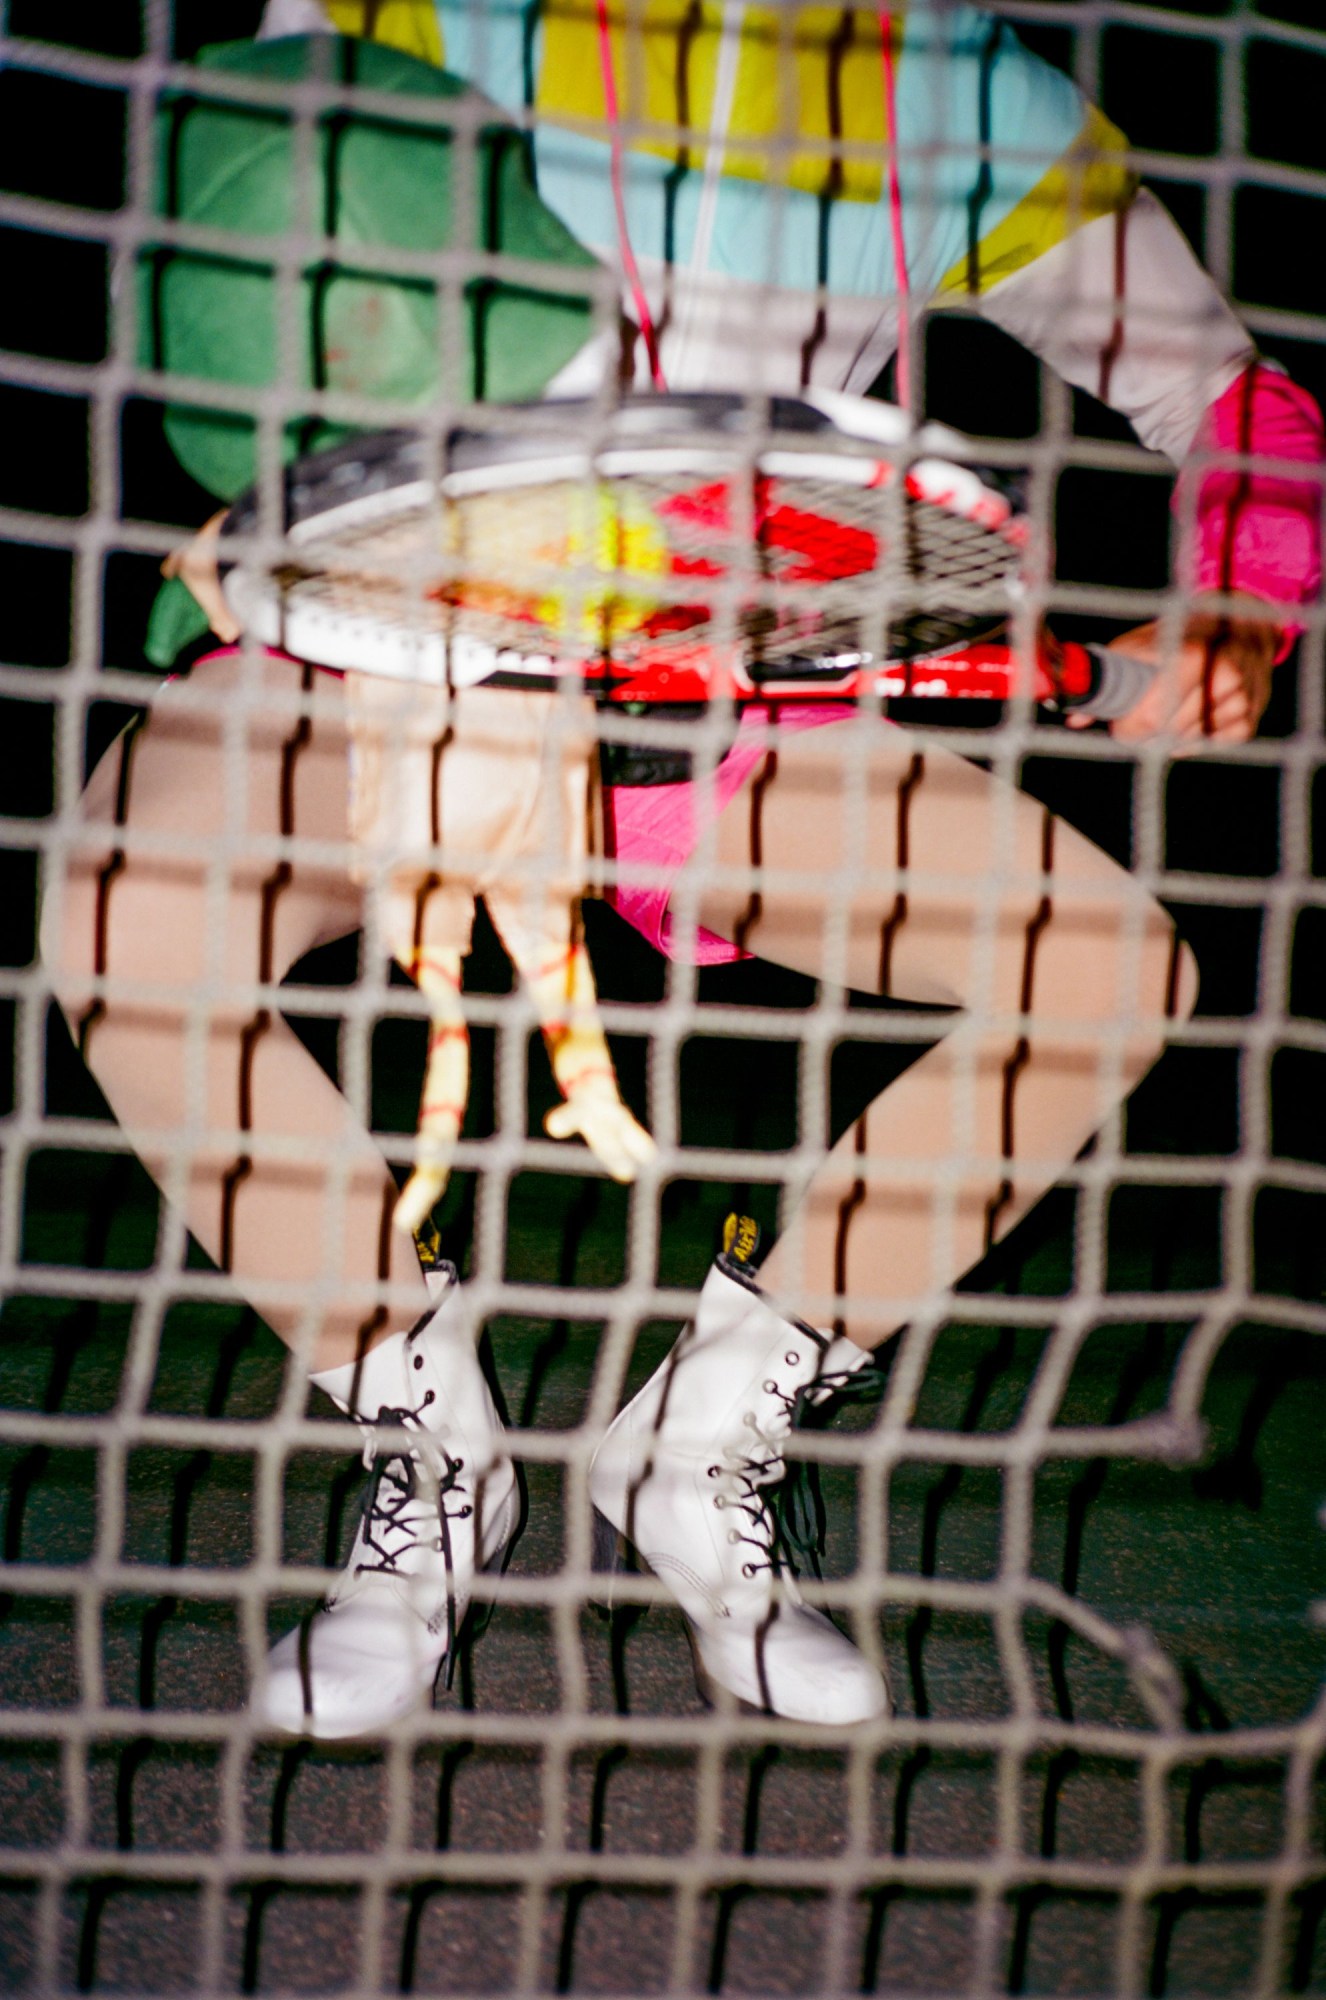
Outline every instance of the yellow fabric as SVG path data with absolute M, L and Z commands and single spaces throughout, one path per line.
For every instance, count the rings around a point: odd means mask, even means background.
M 1136 194 L 1139 179 L 1126 162 L 1127 141 L 1122 133 L 1095 107 L 1089 107 L 1081 132 L 1071 148 L 1012 211 L 979 244 L 979 272 L 972 272 L 967 255 L 954 264 L 941 280 L 938 297 L 986 289 L 1023 268 L 1092 219 L 1127 207 Z
M 864 201 L 878 200 L 883 176 L 879 150 L 887 138 L 879 20 L 875 8 L 750 6 L 745 11 L 734 103 L 723 163 L 725 174 Z M 720 59 L 723 6 L 683 0 L 618 0 L 609 15 L 620 124 L 631 147 L 700 168 L 705 158 Z M 537 112 L 551 121 L 603 129 L 607 118 L 597 13 L 592 0 L 552 0 L 543 13 L 543 48 L 536 94 Z M 846 139 L 855 156 L 834 160 L 834 138 Z M 796 135 L 796 150 L 767 142 Z M 641 125 L 666 129 L 633 133 Z
M 340 33 L 378 42 L 441 67 L 444 56 L 441 33 L 433 0 L 322 0 L 323 9 L 334 26 Z

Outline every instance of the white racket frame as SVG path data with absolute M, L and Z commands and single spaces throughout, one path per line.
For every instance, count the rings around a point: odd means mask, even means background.
M 941 453 L 968 450 L 967 440 L 938 424 L 914 430 L 905 412 L 878 402 L 819 389 L 800 399 L 829 421 L 845 444 L 887 445 L 897 457 L 823 448 L 833 433 L 809 432 L 804 450 L 780 444 L 750 456 L 739 433 L 722 446 L 637 441 L 591 449 L 567 448 L 563 432 L 546 458 L 517 457 L 445 472 L 439 480 L 417 479 L 348 499 L 290 526 L 280 546 L 289 561 L 322 538 L 484 493 L 579 481 L 673 475 L 811 478 L 852 488 L 890 487 L 902 474 L 910 494 L 1004 538 L 1020 555 L 1025 547 L 1025 523 L 1005 496 L 988 487 L 974 470 Z M 363 672 L 422 685 L 474 686 L 500 673 L 538 679 L 559 677 L 583 662 L 545 648 L 511 648 L 464 630 L 447 634 L 390 626 L 284 590 L 257 534 L 222 583 L 227 603 L 248 639 L 337 670 Z M 548 403 L 549 430 L 565 423 L 573 405 Z M 1021 592 L 1015 571 L 1005 585 L 1012 606 Z M 894 662 L 880 660 L 881 674 Z

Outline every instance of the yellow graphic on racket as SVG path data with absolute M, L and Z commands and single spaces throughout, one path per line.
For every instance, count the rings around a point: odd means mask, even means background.
M 673 567 L 671 549 L 657 514 L 641 492 L 620 483 L 578 480 L 519 490 L 482 493 L 452 502 L 444 514 L 443 551 L 455 574 L 433 595 L 457 611 L 538 629 L 547 639 L 575 651 L 609 652 L 646 629 L 670 601 L 664 592 L 641 593 L 638 582 L 669 577 Z

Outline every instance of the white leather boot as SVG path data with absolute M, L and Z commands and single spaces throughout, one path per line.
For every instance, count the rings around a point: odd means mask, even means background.
M 817 1379 L 829 1344 L 825 1337 L 778 1314 L 752 1281 L 738 1255 L 725 1252 L 707 1274 L 695 1318 L 653 1377 L 611 1425 L 591 1465 L 590 1492 L 596 1510 L 599 1558 L 613 1559 L 614 1529 L 674 1594 L 690 1625 L 702 1688 L 706 1677 L 760 1710 L 811 1723 L 848 1724 L 886 1715 L 890 1705 L 886 1681 L 824 1614 L 805 1604 L 780 1554 L 768 1496 L 787 1471 L 781 1452 L 800 1395 Z
M 477 1358 L 474 1333 L 453 1267 L 425 1274 L 437 1308 L 413 1330 L 391 1336 L 365 1354 L 356 1389 L 354 1363 L 309 1378 L 353 1415 L 365 1431 L 364 1462 L 373 1475 L 349 1563 L 321 1609 L 282 1639 L 270 1653 L 264 1685 L 255 1696 L 255 1710 L 267 1725 L 320 1738 L 350 1737 L 381 1730 L 426 1700 L 444 1664 L 451 1675 L 477 1569 L 503 1566 L 519 1525 L 520 1501 L 514 1466 L 502 1450 L 501 1425 Z

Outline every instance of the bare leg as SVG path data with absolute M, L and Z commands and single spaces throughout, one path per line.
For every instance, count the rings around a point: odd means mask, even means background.
M 283 1339 L 300 1342 L 310 1368 L 331 1369 L 426 1310 L 429 1303 L 413 1246 L 388 1226 L 396 1191 L 381 1154 L 346 1102 L 273 1008 L 244 989 L 275 982 L 312 945 L 358 928 L 360 896 L 340 862 L 289 862 L 270 848 L 275 835 L 347 842 L 347 769 L 345 729 L 298 712 L 294 702 L 306 677 L 294 664 L 270 659 L 255 666 L 230 655 L 196 667 L 188 687 L 208 690 L 213 706 L 202 716 L 164 694 L 143 727 L 113 745 L 88 785 L 61 899 L 48 903 L 42 945 L 58 998 L 118 1119 L 159 1184 L 178 1187 L 192 1234 Z M 97 972 L 136 988 L 94 999 L 86 979 Z M 401 1293 L 389 1314 L 380 1298 L 387 1280 Z M 294 1297 L 273 1296 L 272 1284 L 308 1288 Z M 338 683 L 319 675 L 316 692 L 325 701 Z M 150 853 L 132 846 L 140 835 L 162 843 Z
M 848 725 L 785 737 L 719 817 L 718 859 L 733 869 L 757 864 L 792 876 L 791 886 L 706 891 L 699 920 L 762 956 L 860 991 L 963 1007 L 960 1021 L 873 1104 L 825 1158 L 800 1212 L 765 1264 L 762 1283 L 804 1317 L 873 1347 L 907 1319 L 919 1301 L 957 1279 L 1033 1205 L 1159 1055 L 1166 1022 L 1187 1014 L 1197 990 L 1193 963 L 1162 910 L 1106 855 L 1039 805 L 962 759 L 908 733 L 865 724 L 875 732 L 855 797 Z M 844 883 L 843 869 L 871 871 L 874 882 Z M 846 898 L 846 940 L 832 928 Z

